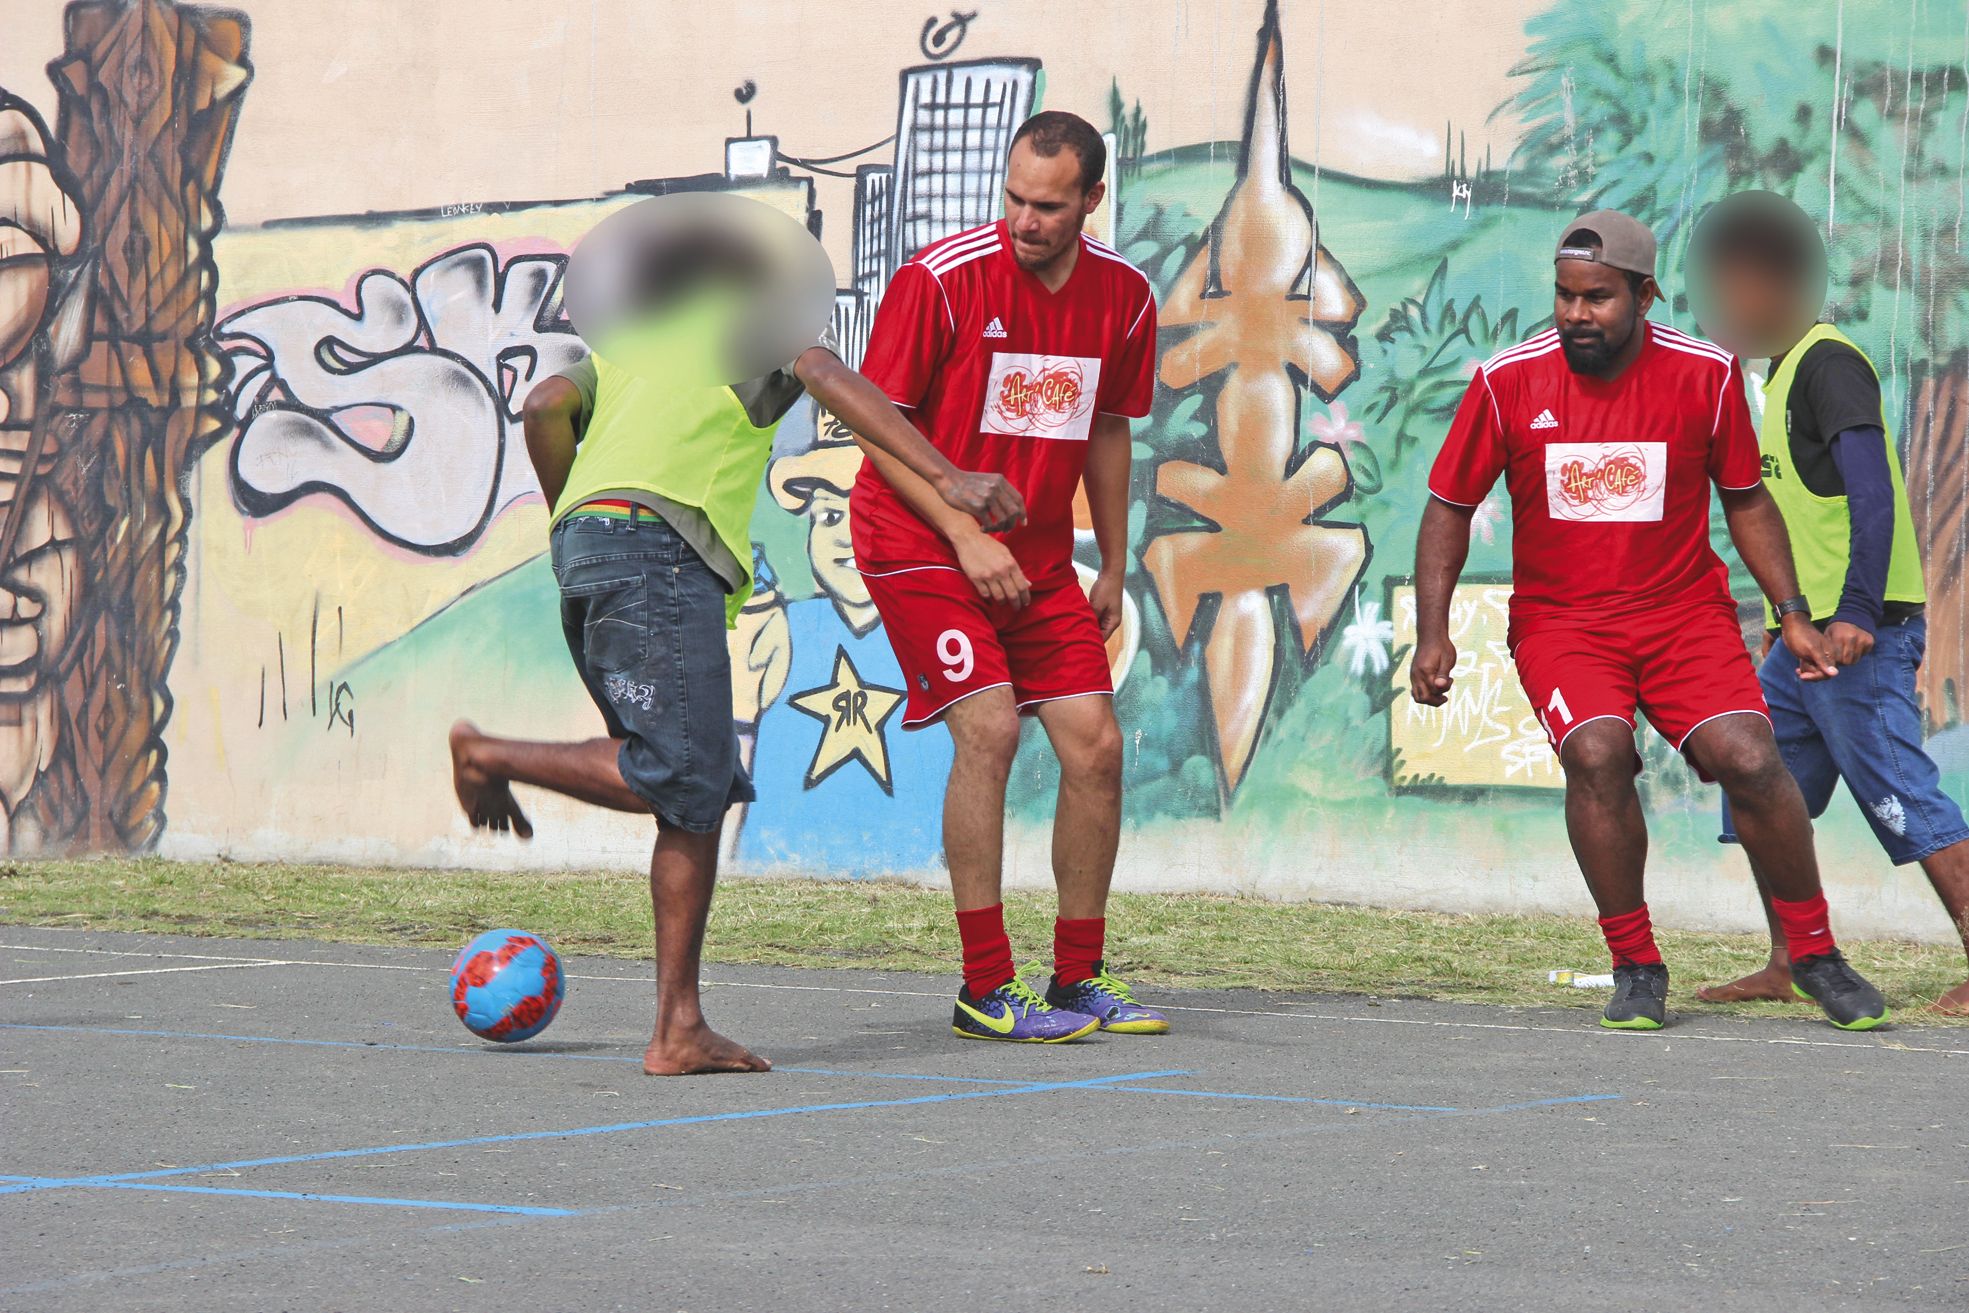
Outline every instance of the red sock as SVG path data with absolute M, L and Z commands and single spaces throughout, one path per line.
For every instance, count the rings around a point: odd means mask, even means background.
M 1836 947 L 1829 925 L 1827 904 L 1822 892 L 1809 899 L 1793 902 L 1772 898 L 1771 903 L 1784 935 L 1791 960 L 1828 953 Z
M 983 908 L 957 911 L 956 918 L 962 944 L 963 966 L 966 987 L 973 998 L 979 998 L 1012 980 L 1015 974 L 1011 946 L 1005 929 L 1002 903 Z
M 1104 954 L 1105 918 L 1072 919 L 1056 918 L 1055 933 L 1055 976 L 1061 984 L 1075 984 L 1093 977 Z
M 1657 964 L 1663 960 L 1654 940 L 1648 906 L 1644 903 L 1629 913 L 1598 919 L 1615 966 Z

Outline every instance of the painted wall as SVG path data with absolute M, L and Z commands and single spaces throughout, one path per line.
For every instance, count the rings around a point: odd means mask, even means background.
M 780 4 L 262 2 L 243 13 L 145 0 L 9 7 L 0 63 L 0 504 L 0 807 L 12 851 L 129 850 L 468 865 L 640 865 L 649 836 L 635 821 L 545 801 L 533 845 L 471 835 L 449 795 L 443 732 L 462 716 L 504 733 L 563 739 L 599 729 L 560 640 L 540 506 L 517 423 L 529 387 L 581 353 L 557 300 L 565 253 L 598 218 L 650 191 L 729 187 L 781 207 L 819 232 L 837 267 L 837 323 L 853 357 L 891 269 L 919 244 L 992 214 L 1006 130 L 1035 107 L 1073 108 L 1111 131 L 1117 157 L 1097 229 L 1151 276 L 1163 301 L 1160 390 L 1137 436 L 1128 621 L 1110 649 L 1128 751 L 1123 886 L 1235 890 L 1448 908 L 1584 908 L 1557 805 L 1562 782 L 1502 650 L 1510 520 L 1497 500 L 1480 513 L 1455 623 L 1467 666 L 1450 707 L 1432 712 L 1397 694 L 1414 617 L 1408 578 L 1427 465 L 1473 364 L 1549 317 L 1549 243 L 1576 208 L 1616 204 L 1656 224 L 1673 295 L 1692 217 L 1715 196 L 1752 185 L 1784 190 L 1829 225 L 1835 252 L 1834 314 L 1880 361 L 1928 556 L 1933 638 L 1923 693 L 1950 788 L 1969 793 L 1966 425 L 1969 421 L 1965 27 L 1960 6 L 1455 0 L 1430 9 L 1299 0 L 1087 1 L 1068 25 L 1039 0 L 992 0 L 971 10 Z M 739 870 L 933 878 L 948 738 L 899 730 L 900 675 L 848 555 L 846 491 L 858 461 L 832 417 L 803 405 L 782 427 L 755 523 L 762 584 L 733 635 L 742 727 L 763 795 L 728 835 Z M 1715 847 L 1713 798 L 1652 735 L 1644 741 L 1660 915 L 1687 924 L 1758 925 L 1741 857 Z M 1819 829 L 1848 930 L 1940 936 L 1948 929 L 1918 873 L 1890 869 L 1844 798 Z M 1044 884 L 1053 771 L 1035 738 L 1014 775 L 1012 878 Z

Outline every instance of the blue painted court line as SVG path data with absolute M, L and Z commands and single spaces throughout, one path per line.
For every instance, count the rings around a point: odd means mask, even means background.
M 105 1181 L 75 1188 L 143 1191 L 293 1200 L 422 1209 L 452 1210 L 536 1217 L 547 1216 L 556 1217 L 579 1216 L 578 1210 L 456 1201 L 424 1200 L 223 1187 L 181 1185 L 146 1182 Z M 16 1181 L 42 1181 L 57 1185 L 54 1178 L 5 1177 L 0 1179 Z
M 1458 1115 L 1487 1115 L 1564 1105 L 1616 1101 L 1622 1101 L 1626 1096 L 1619 1094 L 1585 1094 L 1581 1095 L 1550 1098 L 1469 1110 L 1456 1110 Z
M 356 1050 L 373 1050 L 512 1058 L 548 1059 L 640 1065 L 641 1058 L 610 1054 L 577 1054 L 525 1048 L 495 1049 L 479 1046 L 420 1045 L 384 1042 L 349 1041 L 105 1027 L 0 1023 L 0 1030 L 92 1034 L 126 1037 L 183 1039 Z M 837 1077 L 1018 1086 L 1028 1082 L 965 1076 L 867 1071 L 849 1071 L 813 1067 L 775 1066 L 773 1072 Z
M 466 1148 L 494 1144 L 577 1138 L 619 1132 L 824 1113 L 914 1106 L 1076 1089 L 1099 1088 L 1125 1082 L 1191 1075 L 1185 1070 L 1162 1070 L 1058 1082 L 1031 1083 L 1012 1087 L 946 1092 L 899 1099 L 861 1101 L 703 1114 L 635 1122 L 327 1151 L 126 1173 L 66 1178 L 44 1178 L 32 1182 L 0 1185 L 0 1195 L 151 1180 L 262 1167 L 318 1162 L 437 1149 Z
M 1398 1104 L 1316 1097 L 1180 1089 L 1171 1087 L 1130 1085 L 1114 1087 L 1120 1092 L 1183 1096 L 1199 1098 L 1256 1101 L 1406 1112 L 1455 1113 L 1465 1111 L 1454 1107 Z

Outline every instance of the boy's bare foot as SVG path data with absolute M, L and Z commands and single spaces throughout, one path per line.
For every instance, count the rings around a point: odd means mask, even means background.
M 677 1075 L 724 1072 L 765 1072 L 771 1069 L 771 1062 L 753 1054 L 740 1045 L 711 1030 L 708 1025 L 700 1023 L 694 1028 L 654 1038 L 646 1050 L 644 1058 L 644 1072 L 648 1075 Z
M 1788 966 L 1768 965 L 1759 970 L 1726 984 L 1698 988 L 1697 996 L 1701 1001 L 1715 1003 L 1754 1001 L 1804 1002 L 1792 989 L 1792 977 Z
M 1942 994 L 1931 1006 L 1929 1010 L 1940 1015 L 1955 1017 L 1969 1017 L 1969 980 Z
M 474 827 L 504 832 L 509 830 L 522 839 L 531 839 L 534 828 L 513 797 L 508 781 L 491 775 L 478 763 L 475 748 L 485 738 L 471 722 L 461 720 L 451 728 L 449 735 L 455 790 L 462 809 Z

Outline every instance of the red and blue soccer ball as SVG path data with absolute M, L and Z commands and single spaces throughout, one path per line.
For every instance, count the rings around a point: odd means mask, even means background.
M 451 996 L 454 1009 L 467 1028 L 482 1038 L 499 1042 L 518 1042 L 540 1034 L 555 1018 L 565 995 L 565 978 L 559 957 L 542 938 L 517 930 L 499 929 L 481 934 L 462 949 L 451 970 Z

